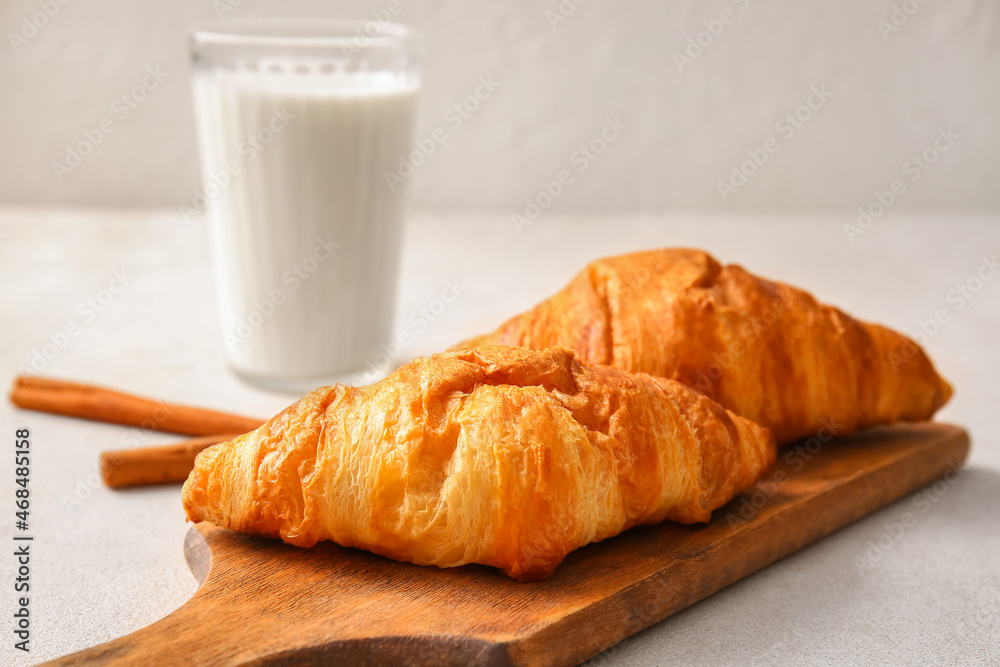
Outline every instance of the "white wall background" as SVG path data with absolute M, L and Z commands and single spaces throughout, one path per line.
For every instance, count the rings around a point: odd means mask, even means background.
M 856 209 L 903 174 L 905 161 L 931 146 L 938 129 L 950 126 L 959 137 L 952 148 L 905 190 L 898 209 L 1000 211 L 1000 3 L 989 0 L 856 0 L 836 2 L 809 0 L 618 1 L 574 0 L 402 0 L 398 20 L 418 26 L 426 36 L 425 83 L 418 137 L 442 125 L 446 108 L 472 92 L 479 76 L 491 76 L 502 85 L 427 161 L 414 177 L 413 204 L 423 210 L 482 208 L 515 212 L 569 161 L 576 146 L 595 137 L 608 117 L 619 117 L 629 128 L 552 206 L 558 210 L 773 209 Z M 173 205 L 190 199 L 198 180 L 184 31 L 191 23 L 216 18 L 216 6 L 230 6 L 227 16 L 367 16 L 389 1 L 240 0 L 70 0 L 34 34 L 24 23 L 58 0 L 0 0 L 0 204 Z M 723 202 L 716 185 L 745 154 L 772 136 L 781 147 L 745 185 Z M 114 118 L 115 130 L 60 184 L 51 165 L 105 117 Z M 149 65 L 169 73 L 165 81 L 122 121 L 111 112 L 115 99 L 139 83 Z M 775 123 L 805 101 L 811 86 L 823 85 L 834 94 L 791 138 L 776 130 Z M 733 21 L 681 72 L 673 57 L 727 8 Z M 894 6 L 914 12 L 898 30 L 884 36 L 878 21 L 891 21 Z M 561 3 L 575 11 L 552 29 L 551 18 Z

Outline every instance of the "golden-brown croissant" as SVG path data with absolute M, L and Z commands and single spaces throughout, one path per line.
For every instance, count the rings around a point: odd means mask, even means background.
M 496 332 L 461 343 L 458 348 L 500 344 L 533 348 L 562 347 L 572 349 L 583 364 L 604 364 L 632 372 L 645 372 L 679 381 L 704 393 L 734 412 L 770 429 L 780 444 L 805 436 L 844 435 L 870 424 L 926 420 L 951 397 L 951 387 L 939 376 L 920 347 L 906 336 L 878 325 L 861 322 L 835 308 L 821 304 L 805 291 L 754 276 L 737 265 L 722 266 L 703 250 L 664 249 L 593 261 L 563 290 L 531 310 L 506 322 Z
M 578 364 L 571 351 L 488 347 L 419 359 L 368 388 L 336 386 L 317 389 L 251 433 L 202 452 L 181 493 L 188 518 L 307 547 L 327 539 L 401 560 L 444 567 L 478 563 L 497 567 L 521 581 L 549 576 L 570 551 L 635 526 L 669 519 L 686 523 L 710 520 L 710 513 L 750 486 L 775 460 L 775 444 L 770 432 L 733 414 L 697 392 L 667 379 Z

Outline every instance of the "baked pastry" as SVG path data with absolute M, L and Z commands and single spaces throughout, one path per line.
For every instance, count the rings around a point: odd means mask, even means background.
M 534 348 L 563 347 L 572 349 L 583 364 L 606 364 L 629 372 L 644 372 L 676 380 L 705 393 L 731 411 L 771 429 L 780 445 L 805 436 L 845 435 L 867 425 L 928 419 L 951 397 L 952 389 L 937 373 L 922 349 L 906 336 L 879 325 L 861 322 L 833 307 L 820 304 L 808 292 L 755 276 L 736 265 L 723 266 L 706 252 L 690 249 L 662 249 L 602 259 L 591 263 L 561 291 L 529 311 L 506 322 L 494 332 L 459 344 L 458 349 L 495 344 Z
M 571 550 L 641 524 L 653 524 L 668 519 L 685 523 L 710 521 L 711 512 L 753 484 L 773 462 L 776 450 L 771 434 L 685 386 L 667 379 L 578 364 L 571 351 L 488 347 L 418 359 L 369 387 L 332 386 L 315 390 L 254 431 L 201 452 L 182 491 L 187 518 L 251 534 L 275 537 L 304 548 L 324 539 L 418 564 L 445 567 L 476 563 L 498 567 L 518 581 L 548 577 Z

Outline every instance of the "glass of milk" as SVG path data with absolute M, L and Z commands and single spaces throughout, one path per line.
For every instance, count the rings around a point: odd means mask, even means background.
M 413 33 L 404 26 L 376 22 L 260 19 L 209 24 L 192 30 L 193 94 L 203 179 L 187 209 L 205 211 L 209 225 L 225 354 L 231 368 L 246 381 L 275 389 L 300 392 L 337 381 L 355 381 L 391 339 L 406 184 L 396 173 L 400 158 L 410 151 L 420 81 Z

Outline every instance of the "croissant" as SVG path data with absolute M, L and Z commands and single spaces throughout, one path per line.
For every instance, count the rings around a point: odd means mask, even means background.
M 662 249 L 603 259 L 591 263 L 560 292 L 525 313 L 509 320 L 494 332 L 459 344 L 458 349 L 495 344 L 534 348 L 561 347 L 572 349 L 583 364 L 606 364 L 627 371 L 642 372 L 673 379 L 701 391 L 735 413 L 770 429 L 780 445 L 805 436 L 843 435 L 876 423 L 926 420 L 951 397 L 951 386 L 939 376 L 923 350 L 906 336 L 879 325 L 862 322 L 794 287 L 756 277 L 736 265 L 723 266 L 706 252 L 690 249 Z
M 418 564 L 451 567 L 472 562 L 497 567 L 516 580 L 536 580 L 550 575 L 570 551 L 640 524 L 653 524 L 666 519 L 687 523 L 709 521 L 711 512 L 750 486 L 774 462 L 776 446 L 770 433 L 683 385 L 666 379 L 579 364 L 571 351 L 486 347 L 418 359 L 369 387 L 334 386 L 317 389 L 252 432 L 201 452 L 182 490 L 183 504 L 188 518 L 305 547 L 324 539 Z

